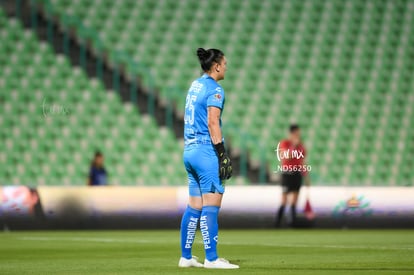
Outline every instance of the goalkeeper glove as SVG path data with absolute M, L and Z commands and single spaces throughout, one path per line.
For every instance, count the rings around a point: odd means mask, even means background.
M 223 142 L 214 145 L 215 148 L 217 152 L 219 160 L 219 175 L 221 180 L 226 180 L 231 178 L 232 174 L 232 167 L 231 160 L 227 154 L 225 150 L 225 148 Z

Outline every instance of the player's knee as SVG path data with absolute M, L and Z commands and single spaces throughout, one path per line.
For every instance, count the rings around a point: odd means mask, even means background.
M 207 194 L 203 194 L 203 206 L 216 206 L 221 207 L 222 196 L 223 196 L 222 194 L 218 193 L 205 193 Z
M 190 197 L 189 199 L 189 203 L 188 203 L 190 207 L 194 209 L 201 210 L 203 206 L 203 202 L 202 197 Z

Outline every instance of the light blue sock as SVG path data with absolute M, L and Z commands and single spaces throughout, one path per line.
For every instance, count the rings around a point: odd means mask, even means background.
M 188 259 L 192 259 L 192 245 L 194 241 L 199 219 L 201 214 L 201 210 L 194 209 L 189 206 L 188 205 L 182 217 L 180 235 L 181 233 L 181 247 L 182 257 Z
M 200 226 L 206 255 L 206 259 L 210 261 L 215 261 L 218 257 L 217 252 L 218 230 L 218 220 L 219 206 L 203 206 L 200 221 Z

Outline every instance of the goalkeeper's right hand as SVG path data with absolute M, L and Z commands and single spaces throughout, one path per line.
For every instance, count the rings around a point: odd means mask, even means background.
M 221 180 L 226 180 L 231 178 L 232 174 L 232 165 L 231 160 L 227 154 L 225 150 L 225 148 L 223 142 L 214 145 L 214 146 L 218 154 L 219 162 L 219 175 Z

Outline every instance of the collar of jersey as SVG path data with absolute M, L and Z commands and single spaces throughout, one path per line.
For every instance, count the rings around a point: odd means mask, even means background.
M 211 76 L 206 73 L 204 73 L 202 77 L 205 78 L 209 78 L 213 80 L 214 80 Z

